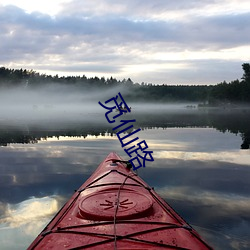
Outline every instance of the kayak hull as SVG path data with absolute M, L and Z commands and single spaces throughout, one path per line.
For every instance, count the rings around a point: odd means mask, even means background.
M 106 249 L 189 249 L 212 249 L 188 223 L 175 212 L 171 206 L 164 201 L 161 197 L 127 166 L 126 162 L 115 153 L 110 153 L 91 176 L 76 192 L 32 243 L 28 249 Z

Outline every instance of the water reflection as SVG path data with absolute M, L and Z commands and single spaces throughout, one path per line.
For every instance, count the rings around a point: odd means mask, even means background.
M 0 235 L 1 249 L 22 249 L 30 244 L 30 239 L 36 237 L 38 230 L 42 230 L 46 224 L 48 220 L 52 218 L 62 205 L 60 201 L 60 197 L 51 196 L 51 197 L 36 198 L 32 198 L 28 199 L 16 204 L 2 204 L 4 207 L 1 212 L 2 216 L 0 218 Z
M 227 131 L 234 134 L 239 134 L 243 140 L 239 143 L 239 148 L 244 149 L 248 149 L 250 144 L 250 109 L 239 109 L 231 110 L 217 109 L 219 110 L 195 109 L 190 110 L 182 107 L 174 110 L 168 109 L 164 106 L 154 107 L 150 109 L 150 106 L 146 108 L 138 107 L 135 106 L 132 113 L 127 114 L 126 118 L 132 119 L 136 119 L 135 129 L 139 128 L 143 129 L 154 128 L 173 128 L 177 127 L 181 128 L 194 127 L 205 127 L 214 128 L 223 133 Z M 0 121 L 0 145 L 5 146 L 11 143 L 36 143 L 40 140 L 50 138 L 55 136 L 59 138 L 60 136 L 85 137 L 89 135 L 105 135 L 107 132 L 114 135 L 111 125 L 105 119 L 104 113 L 99 112 L 99 113 L 74 114 L 73 119 L 64 119 L 56 117 L 53 120 L 53 116 L 43 120 L 18 120 L 18 123 L 14 120 Z
M 242 142 L 242 131 L 246 132 L 249 127 L 238 124 L 241 120 L 236 120 L 234 125 L 230 124 L 235 117 L 228 118 L 227 125 L 219 125 L 219 115 L 212 118 L 206 114 L 195 114 L 183 115 L 180 111 L 177 115 L 169 113 L 164 116 L 151 116 L 159 118 L 148 121 L 145 115 L 136 117 L 136 125 L 144 129 L 138 133 L 140 139 L 145 139 L 152 150 L 155 161 L 148 163 L 146 168 L 138 171 L 139 175 L 150 185 L 189 222 L 217 249 L 250 249 L 250 200 L 249 196 L 250 192 L 249 180 L 250 176 L 250 155 L 248 150 L 239 150 Z M 112 132 L 111 127 L 96 123 L 92 125 L 79 123 L 60 123 L 56 125 L 52 123 L 48 127 L 43 129 L 39 126 L 30 126 L 25 132 L 12 127 L 7 130 L 1 130 L 1 137 L 4 133 L 8 147 L 0 147 L 0 235 L 1 249 L 25 249 L 58 209 L 89 176 L 109 152 L 115 151 L 123 157 L 127 159 L 118 139 Z M 14 140 L 16 134 L 30 136 L 37 141 L 32 144 L 21 144 Z
M 237 164 L 249 166 L 249 152 L 246 152 L 237 150 L 235 151 L 229 151 L 231 152 L 225 151 L 221 151 L 219 155 L 217 152 L 210 153 L 204 152 L 193 152 L 173 151 L 165 151 L 157 152 L 154 154 L 154 158 L 171 159 L 178 159 L 191 160 L 212 161 L 218 161 Z
M 50 197 L 36 198 L 34 197 L 16 204 L 7 204 L 4 210 L 5 214 L 4 218 L 0 220 L 0 222 L 4 225 L 8 225 L 12 228 L 14 228 L 29 224 L 31 224 L 31 220 L 32 221 L 32 225 L 30 227 L 26 227 L 25 232 L 31 234 L 32 232 L 31 228 L 36 220 L 39 224 L 45 216 L 46 217 L 47 217 L 54 214 L 58 211 L 59 208 L 57 199 L 52 196 Z

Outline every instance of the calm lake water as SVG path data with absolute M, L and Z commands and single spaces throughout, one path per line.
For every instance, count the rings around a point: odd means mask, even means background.
M 136 134 L 141 140 L 145 140 L 153 152 L 154 162 L 147 162 L 146 168 L 139 169 L 138 174 L 151 186 L 183 217 L 216 249 L 250 249 L 250 152 L 249 148 L 250 134 L 250 110 L 233 109 L 206 110 L 178 105 L 137 107 L 135 104 L 131 114 L 127 114 L 122 119 L 137 119 L 133 126 L 142 130 Z M 85 107 L 85 112 L 70 110 L 55 111 L 52 106 L 42 107 L 33 106 L 25 114 L 12 116 L 11 113 L 0 118 L 0 239 L 1 249 L 25 249 L 79 186 L 87 179 L 100 163 L 111 151 L 115 151 L 125 159 L 129 159 L 123 149 L 116 135 L 104 116 L 105 112 L 100 106 L 93 110 Z

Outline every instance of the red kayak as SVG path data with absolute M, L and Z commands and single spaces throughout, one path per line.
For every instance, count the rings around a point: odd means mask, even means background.
M 126 250 L 139 249 L 143 250 L 150 249 L 212 249 L 188 223 L 182 218 L 150 187 L 134 172 L 130 168 L 129 162 L 123 160 L 115 153 L 110 153 L 93 174 L 75 193 L 72 197 L 38 236 L 28 249 L 101 249 L 105 250 L 110 249 L 121 249 Z

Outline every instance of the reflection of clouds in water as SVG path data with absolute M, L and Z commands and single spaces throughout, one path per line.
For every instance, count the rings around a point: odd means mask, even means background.
M 30 144 L 24 146 L 19 144 L 12 144 L 9 148 L 5 155 L 5 161 L 1 164 L 14 166 L 21 165 L 26 166 L 23 170 L 28 169 L 27 174 L 31 175 L 30 173 L 41 175 L 47 173 L 51 174 L 55 173 L 58 174 L 91 173 L 110 152 L 111 151 L 117 151 L 118 153 L 122 153 L 122 149 L 117 138 L 111 136 L 107 139 L 97 138 L 95 139 L 91 138 L 83 139 L 85 138 L 77 139 L 73 138 L 59 141 L 54 139 L 40 142 L 34 145 Z M 6 169 L 10 175 L 10 168 Z M 13 171 L 17 171 L 16 167 Z
M 225 214 L 225 215 L 232 214 L 238 215 L 243 214 L 249 214 L 250 208 L 250 198 L 248 197 L 238 195 L 234 194 L 228 194 L 217 192 L 203 191 L 199 189 L 197 191 L 191 188 L 187 187 L 165 187 L 161 188 L 157 188 L 157 193 L 159 193 L 164 199 L 168 200 L 168 198 L 183 201 L 190 203 L 198 204 L 202 206 L 217 206 L 221 208 L 218 210 L 216 215 L 220 215 Z
M 42 141 L 40 142 L 54 142 L 58 141 L 62 142 L 65 141 L 71 142 L 80 141 L 86 140 L 84 141 L 93 140 L 97 141 L 100 140 L 117 140 L 117 137 L 113 135 L 112 137 L 111 133 L 105 132 L 104 134 L 96 135 L 88 135 L 84 137 L 82 136 L 75 137 L 67 136 L 61 136 L 57 137 L 55 136 L 40 140 Z
M 227 133 L 223 134 L 212 129 L 176 129 L 163 129 L 139 131 L 139 139 L 145 139 L 150 149 L 154 151 L 153 156 L 156 161 L 148 163 L 146 169 L 139 170 L 139 175 L 150 185 L 156 187 L 156 191 L 172 205 L 175 206 L 178 201 L 182 210 L 177 210 L 189 221 L 195 224 L 208 226 L 217 229 L 217 223 L 223 221 L 222 225 L 227 227 L 224 231 L 229 235 L 241 235 L 236 232 L 249 232 L 249 223 L 245 227 L 241 222 L 243 216 L 249 221 L 248 216 L 250 209 L 248 180 L 249 172 L 247 167 L 250 161 L 249 151 L 236 151 L 232 140 L 239 141 L 237 137 Z M 0 187 L 3 188 L 0 197 L 10 203 L 16 203 L 26 199 L 32 195 L 40 196 L 42 191 L 43 196 L 54 194 L 71 195 L 74 188 L 78 188 L 87 177 L 91 174 L 110 151 L 117 151 L 123 158 L 128 159 L 116 136 L 95 136 L 84 138 L 72 137 L 49 138 L 34 145 L 29 144 L 24 146 L 19 144 L 12 144 L 7 148 L 2 148 L 0 155 L 1 160 L 0 164 L 2 173 Z M 19 243 L 28 239 L 26 246 L 33 240 L 47 222 L 50 215 L 45 216 L 38 211 L 46 212 L 46 205 L 40 205 L 39 201 L 46 201 L 46 198 L 35 200 L 39 203 L 28 204 L 24 202 L 15 206 L 4 203 L 0 204 L 0 212 L 6 216 L 1 218 L 2 228 L 0 236 L 0 242 L 5 241 L 8 246 L 7 238 L 10 242 L 15 234 Z M 23 213 L 32 211 L 27 219 L 34 219 L 33 223 L 25 223 Z M 236 247 L 239 241 L 230 240 L 235 249 L 241 249 Z M 204 132 L 203 139 L 211 137 L 211 141 L 200 140 L 200 135 Z M 24 249 L 23 245 L 18 247 L 13 246 L 8 249 Z M 47 200 L 53 209 L 53 200 Z M 223 249 L 233 249 L 227 245 Z M 224 244 L 220 238 L 220 247 Z M 2 213 L 9 210 L 9 215 Z M 38 216 L 32 218 L 32 213 Z M 15 191 L 21 189 L 22 193 Z M 30 236 L 34 230 L 33 237 Z
M 7 205 L 6 203 L 2 202 L 0 202 L 0 222 L 3 217 L 4 217 Z
M 58 211 L 61 206 L 62 201 L 61 197 L 55 196 L 49 196 L 51 197 L 35 198 L 31 198 L 15 205 L 11 204 L 4 204 L 4 215 L 0 219 L 0 235 L 1 249 L 25 249 L 34 239 L 38 235 L 48 222 L 54 215 Z
M 181 150 L 187 150 L 188 146 L 182 143 L 183 144 L 181 144 L 177 142 L 161 142 L 163 143 L 152 142 L 149 140 L 147 140 L 148 144 L 150 144 L 150 148 L 154 149 L 156 153 L 159 150 L 166 150 L 170 151 Z
M 210 152 L 192 152 L 172 151 L 158 151 L 154 152 L 154 158 L 157 159 L 178 159 L 189 160 L 210 161 L 220 161 L 237 164 L 245 165 L 249 166 L 250 158 L 249 151 L 237 150 L 235 151 L 230 151 Z
M 93 159 L 97 158 L 92 156 L 94 155 L 98 156 L 99 160 L 98 164 L 112 151 L 122 151 L 120 143 L 116 136 L 111 136 L 107 135 L 103 136 L 101 135 L 99 136 L 87 136 L 86 138 L 80 137 L 76 138 L 72 137 L 65 137 L 61 136 L 59 139 L 55 138 L 50 138 L 45 142 L 39 142 L 39 151 L 40 147 L 45 157 L 50 158 L 65 158 L 73 160 L 75 163 L 83 165 L 90 164 L 90 166 L 93 162 Z
M 250 249 L 250 222 L 249 224 L 250 217 L 249 213 L 250 209 L 250 199 L 248 196 L 244 196 L 214 192 L 205 191 L 193 189 L 189 187 L 163 187 L 156 190 L 161 196 L 175 208 L 177 212 L 181 212 L 181 215 L 197 229 L 197 230 L 208 242 L 212 242 L 215 249 Z M 206 225 L 206 228 L 200 227 L 200 225 Z
M 244 222 L 229 228 L 227 228 L 226 232 L 223 233 L 218 231 L 212 230 L 194 225 L 193 226 L 199 233 L 207 242 L 213 242 L 213 245 L 214 249 L 222 250 L 226 249 L 239 250 L 246 249 L 250 249 L 250 242 L 249 237 L 240 237 L 235 235 L 238 235 L 240 231 L 241 232 L 249 232 L 250 230 L 250 225 Z
M 109 153 L 114 150 L 119 146 L 119 150 L 124 152 L 119 144 L 119 142 L 116 138 L 104 139 L 88 139 L 74 140 L 76 138 L 70 138 L 73 140 L 60 141 L 54 141 L 40 142 L 36 144 L 28 144 L 24 146 L 19 144 L 14 144 L 0 152 L 0 158 L 1 178 L 0 187 L 2 191 L 0 193 L 0 200 L 8 201 L 10 203 L 17 203 L 31 196 L 35 196 L 57 194 L 71 194 L 72 190 L 78 188 L 91 174 Z M 16 189 L 23 191 L 17 194 Z M 12 197 L 8 193 L 13 193 Z
M 6 206 L 5 215 L 0 219 L 0 223 L 12 228 L 19 227 L 25 225 L 25 230 L 26 234 L 34 234 L 33 227 L 37 227 L 37 222 L 41 222 L 42 219 L 49 217 L 57 212 L 59 208 L 58 202 L 56 197 L 45 197 L 41 198 L 32 198 L 15 205 L 9 204 Z
M 152 148 L 156 151 L 163 150 L 170 151 L 174 150 L 175 151 L 206 152 L 216 152 L 224 150 L 225 151 L 235 149 L 235 145 L 241 145 L 242 141 L 240 135 L 236 136 L 228 132 L 222 133 L 212 128 L 204 128 L 176 128 L 156 129 L 148 131 L 143 131 L 143 138 L 150 138 L 147 141 L 151 148 Z

